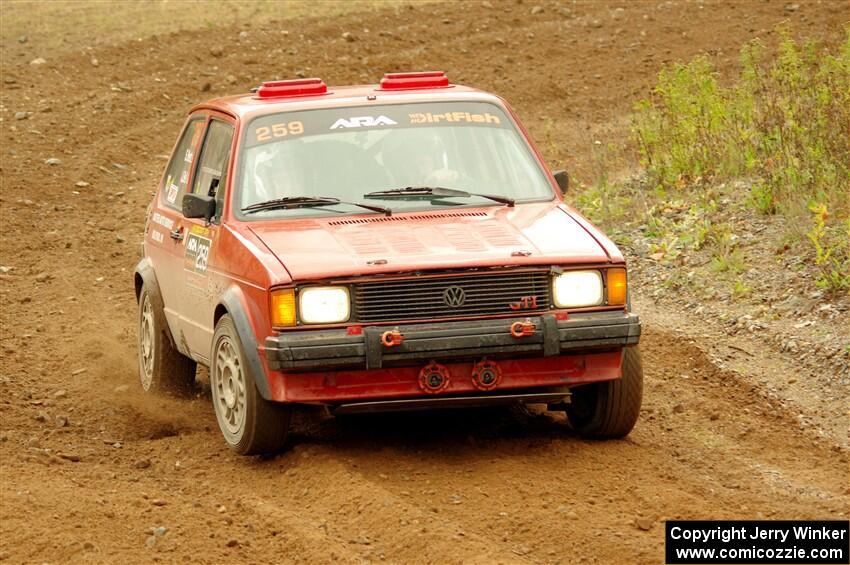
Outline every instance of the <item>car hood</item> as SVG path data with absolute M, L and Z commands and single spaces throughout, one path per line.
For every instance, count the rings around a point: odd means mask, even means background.
M 558 203 L 548 202 L 505 207 L 469 208 L 421 212 L 400 213 L 389 217 L 375 215 L 263 221 L 251 223 L 249 228 L 281 262 L 294 280 L 310 280 L 368 274 L 436 269 L 551 264 L 609 262 L 609 257 L 598 241 Z

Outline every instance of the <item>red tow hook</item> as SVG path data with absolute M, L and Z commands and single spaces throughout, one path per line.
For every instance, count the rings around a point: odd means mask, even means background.
M 405 337 L 400 331 L 396 330 L 390 330 L 384 332 L 381 336 L 381 342 L 384 346 L 388 347 L 392 347 L 400 345 L 405 341 Z
M 535 326 L 531 321 L 519 322 L 519 321 L 513 323 L 510 327 L 510 333 L 512 337 L 517 338 L 525 337 L 534 335 L 536 330 Z

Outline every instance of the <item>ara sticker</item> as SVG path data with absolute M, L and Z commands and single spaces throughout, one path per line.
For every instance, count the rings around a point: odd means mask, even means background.
M 185 162 L 190 163 L 193 161 L 194 154 L 191 148 L 187 148 L 184 159 Z
M 186 244 L 184 268 L 189 271 L 201 274 L 206 273 L 212 241 L 210 238 L 201 236 L 196 233 L 192 229 L 189 233 Z
M 371 127 L 383 125 L 397 125 L 397 122 L 383 115 L 375 117 L 371 116 L 352 117 L 348 119 L 342 118 L 338 119 L 329 129 L 350 128 Z

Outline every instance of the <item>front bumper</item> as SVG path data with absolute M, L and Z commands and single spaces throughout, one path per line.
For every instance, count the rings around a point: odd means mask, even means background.
M 266 338 L 264 348 L 269 368 L 274 371 L 336 371 L 350 369 L 370 370 L 421 364 L 433 359 L 443 362 L 461 362 L 466 360 L 546 357 L 613 350 L 639 343 L 640 323 L 637 315 L 620 311 L 573 313 L 565 320 L 559 320 L 554 315 L 514 318 L 413 324 L 398 326 L 365 326 L 361 333 L 353 335 L 344 329 L 285 332 Z M 381 344 L 381 334 L 388 330 L 397 330 L 405 336 L 402 344 L 390 347 Z M 535 328 L 533 335 L 513 337 L 509 329 L 516 322 L 531 322 Z

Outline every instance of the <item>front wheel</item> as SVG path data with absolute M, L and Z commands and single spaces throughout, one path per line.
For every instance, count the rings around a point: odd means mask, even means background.
M 267 401 L 260 395 L 246 360 L 243 347 L 233 322 L 229 315 L 224 315 L 217 323 L 213 340 L 210 374 L 211 393 L 218 424 L 227 443 L 237 453 L 247 455 L 277 452 L 282 448 L 286 439 L 291 415 L 290 407 L 282 404 Z
M 636 347 L 628 347 L 623 350 L 622 367 L 622 375 L 620 379 L 578 386 L 571 390 L 572 395 L 566 411 L 571 426 L 583 436 L 598 439 L 608 439 L 621 438 L 629 434 L 637 420 L 642 402 L 643 372 L 640 353 Z

